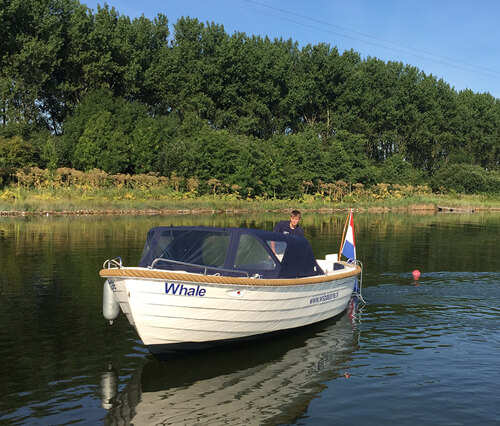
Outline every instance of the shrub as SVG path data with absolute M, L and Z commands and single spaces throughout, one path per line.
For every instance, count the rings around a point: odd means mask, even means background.
M 460 164 L 451 164 L 440 169 L 434 176 L 432 180 L 432 187 L 434 191 L 444 188 L 448 191 L 454 191 L 458 193 L 472 194 L 479 193 L 489 193 L 498 192 L 498 188 L 495 182 L 495 178 L 491 179 L 487 171 L 476 165 Z

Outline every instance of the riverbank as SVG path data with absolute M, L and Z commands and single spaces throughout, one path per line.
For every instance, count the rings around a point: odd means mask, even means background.
M 160 198 L 154 197 L 127 198 L 107 197 L 104 193 L 80 195 L 73 193 L 66 197 L 56 196 L 48 192 L 33 191 L 23 194 L 23 198 L 0 199 L 0 216 L 50 216 L 71 215 L 75 216 L 98 215 L 160 215 L 183 214 L 235 214 L 253 212 L 286 212 L 293 208 L 309 212 L 330 213 L 341 212 L 351 208 L 361 212 L 409 212 L 417 214 L 440 212 L 458 213 L 495 212 L 500 211 L 500 199 L 475 195 L 444 195 L 428 194 L 403 197 L 387 197 L 380 199 L 358 199 L 346 196 L 343 201 L 332 201 L 316 197 L 307 197 L 299 199 L 234 199 L 226 197 L 205 196 L 182 198 L 173 196 Z

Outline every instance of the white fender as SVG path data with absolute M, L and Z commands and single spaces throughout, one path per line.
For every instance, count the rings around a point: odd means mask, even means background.
M 118 316 L 120 312 L 120 307 L 114 296 L 113 292 L 111 288 L 108 280 L 106 280 L 103 287 L 103 317 L 107 320 L 112 324 L 113 322 Z

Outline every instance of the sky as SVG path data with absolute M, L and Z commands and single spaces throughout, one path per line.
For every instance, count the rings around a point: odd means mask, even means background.
M 89 1 L 79 0 L 97 12 L 97 5 L 107 4 L 114 7 L 120 14 L 133 18 L 143 15 L 152 19 L 159 13 L 166 15 L 173 33 L 173 26 L 181 16 L 195 18 L 204 23 L 211 22 L 223 25 L 227 34 L 242 32 L 249 36 L 256 35 L 294 40 L 301 46 L 325 43 L 337 47 L 340 53 L 352 49 L 360 54 L 362 58 L 375 57 L 386 62 L 395 61 L 414 66 L 427 74 L 443 80 L 458 91 L 469 89 L 476 93 L 489 93 L 500 100 L 500 0 L 490 0 L 301 0 L 125 0 Z

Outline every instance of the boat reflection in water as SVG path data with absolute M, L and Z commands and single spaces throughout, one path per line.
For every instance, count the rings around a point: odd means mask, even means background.
M 110 409 L 106 418 L 106 424 L 196 424 L 202 421 L 206 424 L 222 423 L 241 424 L 286 423 L 298 418 L 306 411 L 310 402 L 324 387 L 324 381 L 348 377 L 349 363 L 358 347 L 358 331 L 356 326 L 354 298 L 347 311 L 341 316 L 282 336 L 216 351 L 193 353 L 161 362 L 153 358 L 148 359 L 146 365 L 131 378 L 122 392 L 111 398 L 109 390 L 102 392 Z

